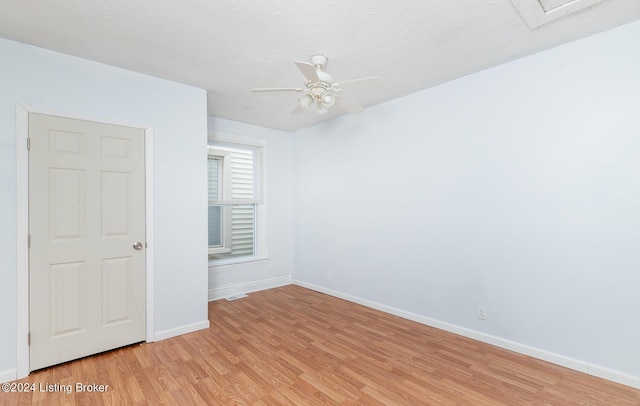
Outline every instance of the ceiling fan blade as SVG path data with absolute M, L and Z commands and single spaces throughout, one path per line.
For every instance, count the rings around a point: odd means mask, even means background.
M 319 82 L 320 80 L 317 73 L 315 66 L 309 63 L 297 61 L 295 63 L 296 65 L 303 74 L 307 80 L 314 82 Z
M 382 78 L 375 76 L 377 77 L 370 77 L 343 81 L 333 84 L 337 87 L 341 89 L 363 87 L 379 87 L 383 85 Z
M 303 92 L 307 90 L 308 89 L 296 88 L 258 88 L 256 89 L 252 89 L 252 92 L 256 93 L 275 92 Z
M 339 95 L 335 95 L 335 102 L 342 108 L 353 114 L 358 114 L 364 110 L 364 108 L 356 103 L 345 98 Z

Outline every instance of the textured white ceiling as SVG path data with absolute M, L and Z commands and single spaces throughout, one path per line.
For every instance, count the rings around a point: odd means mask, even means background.
M 352 91 L 343 95 L 365 106 L 375 105 L 446 81 L 635 20 L 640 19 L 640 0 L 607 0 L 531 30 L 509 0 L 453 0 L 336 1 L 283 0 L 279 1 L 153 0 L 0 0 L 0 37 L 7 38 L 206 89 L 208 93 L 208 111 L 210 115 L 273 128 L 288 130 L 303 128 L 346 113 L 334 107 L 328 114 L 318 115 L 313 108 L 300 115 L 289 114 L 297 102 L 294 94 L 253 94 L 250 89 L 258 87 L 300 87 L 304 80 L 292 61 L 306 61 L 317 52 L 329 57 L 326 69 L 337 81 L 377 75 L 383 78 L 385 87 Z M 529 0 L 538 8 L 539 0 Z

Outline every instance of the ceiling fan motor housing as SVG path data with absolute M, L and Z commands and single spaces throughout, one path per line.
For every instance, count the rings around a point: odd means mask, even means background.
M 332 86 L 333 80 L 332 76 L 326 72 L 322 70 L 318 69 L 317 72 L 318 77 L 320 80 L 319 84 L 322 85 L 326 86 L 328 88 Z
M 328 93 L 328 90 L 332 89 L 333 79 L 331 75 L 321 69 L 327 59 L 321 55 L 317 55 L 312 58 L 312 63 L 316 66 L 317 70 L 316 72 L 319 80 L 318 82 L 314 82 L 310 81 L 307 83 L 310 93 L 317 103 L 330 107 L 334 104 L 335 98 L 332 94 Z M 322 64 L 315 63 L 321 58 L 323 57 Z

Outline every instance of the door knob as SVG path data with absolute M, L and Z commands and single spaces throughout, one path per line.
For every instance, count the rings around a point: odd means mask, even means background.
M 143 246 L 142 242 L 137 242 L 133 244 L 133 248 L 136 250 L 140 250 L 144 247 Z

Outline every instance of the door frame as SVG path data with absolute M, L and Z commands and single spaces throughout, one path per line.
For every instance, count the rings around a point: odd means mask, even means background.
M 29 365 L 29 250 L 27 243 L 29 228 L 29 172 L 27 142 L 28 134 L 29 113 L 36 113 L 74 119 L 138 128 L 144 130 L 145 144 L 144 152 L 145 162 L 145 235 L 147 246 L 145 253 L 145 287 L 146 295 L 145 299 L 146 317 L 146 342 L 153 342 L 155 333 L 154 318 L 154 277 L 155 273 L 154 260 L 154 239 L 153 184 L 153 127 L 116 121 L 35 107 L 31 105 L 16 105 L 16 140 L 17 200 L 17 329 L 17 360 L 16 380 L 26 377 L 30 374 Z

